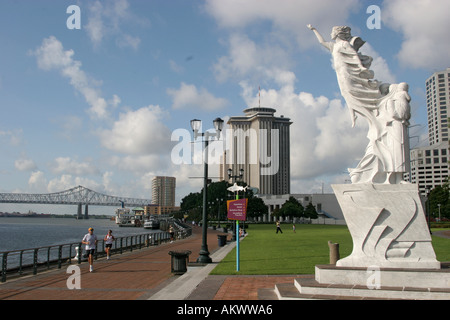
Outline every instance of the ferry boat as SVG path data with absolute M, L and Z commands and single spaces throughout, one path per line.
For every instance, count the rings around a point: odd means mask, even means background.
M 116 216 L 115 220 L 119 227 L 142 227 L 143 225 L 140 219 L 134 214 L 130 214 L 130 209 L 126 208 L 120 208 L 116 209 Z
M 124 219 L 118 224 L 120 228 L 121 227 L 142 227 L 142 224 L 140 220 L 138 219 L 130 218 L 132 219 Z
M 159 221 L 155 219 L 149 219 L 151 220 L 146 220 L 144 223 L 144 228 L 147 229 L 159 229 L 160 225 Z

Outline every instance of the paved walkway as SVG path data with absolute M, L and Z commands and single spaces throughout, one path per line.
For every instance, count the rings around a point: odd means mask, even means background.
M 450 230 L 437 230 L 433 232 L 433 236 L 434 235 L 445 238 L 450 238 Z
M 196 261 L 201 247 L 201 228 L 194 227 L 193 236 L 183 240 L 122 254 L 114 254 L 110 261 L 103 258 L 94 262 L 94 272 L 90 273 L 88 264 L 84 262 L 80 265 L 81 271 L 81 290 L 68 290 L 67 285 L 67 280 L 71 274 L 66 273 L 68 265 L 63 265 L 62 269 L 43 272 L 35 276 L 27 276 L 23 278 L 9 280 L 5 283 L 0 283 L 0 300 L 51 300 L 55 299 L 62 300 L 128 300 L 147 299 L 165 287 L 167 283 L 179 277 L 171 275 L 171 257 L 167 252 L 175 250 L 191 250 L 190 261 Z M 208 230 L 208 250 L 213 253 L 218 247 L 217 235 L 222 233 L 218 231 Z
M 63 265 L 61 269 L 46 271 L 34 276 L 27 276 L 15 279 L 10 279 L 5 283 L 0 283 L 0 300 L 153 300 L 257 300 L 259 289 L 273 289 L 276 283 L 292 283 L 296 276 L 209 276 L 210 271 L 235 247 L 235 242 L 229 242 L 225 247 L 218 247 L 217 235 L 224 233 L 208 229 L 208 247 L 213 263 L 205 266 L 200 266 L 193 263 L 189 263 L 188 272 L 181 276 L 172 276 L 171 271 L 171 257 L 167 252 L 179 250 L 191 250 L 190 260 L 195 262 L 199 254 L 202 239 L 200 227 L 194 227 L 193 236 L 187 239 L 122 254 L 114 254 L 109 262 L 104 257 L 94 262 L 94 272 L 90 273 L 88 264 L 84 262 L 80 265 L 81 271 L 81 289 L 68 290 L 67 281 L 71 274 L 66 273 L 68 265 Z

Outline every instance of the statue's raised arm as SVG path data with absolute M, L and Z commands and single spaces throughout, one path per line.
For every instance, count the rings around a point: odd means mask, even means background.
M 329 50 L 332 51 L 333 43 L 334 42 L 326 42 L 322 36 L 317 30 L 318 29 L 314 28 L 311 24 L 308 24 L 307 27 L 312 31 L 313 31 L 317 38 L 320 44 L 322 45 Z

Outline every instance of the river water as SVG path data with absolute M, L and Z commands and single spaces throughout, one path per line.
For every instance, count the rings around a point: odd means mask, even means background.
M 160 230 L 153 230 L 141 228 L 125 227 L 120 227 L 113 221 L 106 219 L 98 219 L 78 220 L 70 218 L 43 218 L 15 217 L 0 217 L 0 252 L 7 251 L 24 249 L 63 244 L 81 242 L 84 235 L 88 233 L 88 228 L 92 227 L 99 240 L 103 239 L 109 230 L 112 230 L 112 234 L 116 237 L 120 237 L 139 234 L 152 233 Z

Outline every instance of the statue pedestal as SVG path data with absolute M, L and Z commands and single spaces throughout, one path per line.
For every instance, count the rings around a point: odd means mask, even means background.
M 431 238 L 420 199 L 417 185 L 411 184 L 375 184 L 365 183 L 363 184 L 354 184 L 332 185 L 334 191 L 342 210 L 353 241 L 353 250 L 350 256 L 337 261 L 336 266 L 341 267 L 348 267 L 367 268 L 371 267 L 386 268 L 435 269 L 440 269 L 440 262 L 436 258 L 431 242 Z
M 317 265 L 315 271 L 315 279 L 311 278 L 299 278 L 294 280 L 294 284 L 284 284 L 276 285 L 275 291 L 279 299 L 344 299 L 348 300 L 357 299 L 397 299 L 430 300 L 450 300 L 450 269 L 446 268 L 435 270 L 388 268 L 374 269 L 342 267 L 338 267 L 334 265 Z
M 315 265 L 315 277 L 295 279 L 293 284 L 277 284 L 274 289 L 278 299 L 427 299 L 450 300 L 450 269 L 448 265 L 443 265 L 437 260 L 431 243 L 431 239 L 416 184 L 346 184 L 344 185 L 332 185 L 342 210 L 353 241 L 353 251 L 349 256 L 337 261 L 335 265 Z

